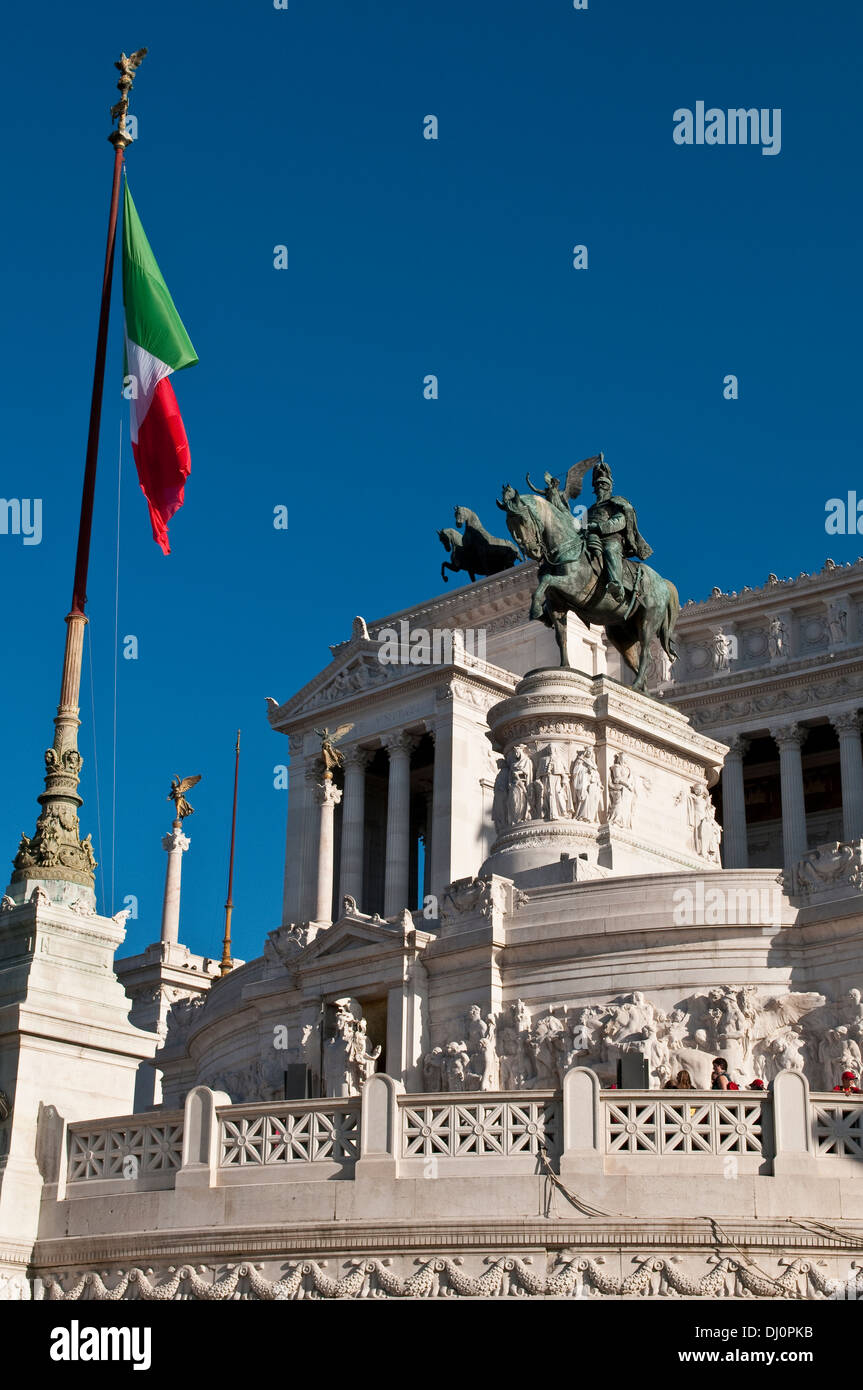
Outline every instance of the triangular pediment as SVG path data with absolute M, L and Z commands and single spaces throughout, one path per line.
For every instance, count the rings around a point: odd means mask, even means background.
M 279 727 L 287 718 L 355 700 L 408 675 L 416 677 L 417 667 L 381 663 L 379 643 L 369 639 L 357 638 L 338 650 L 332 662 L 290 700 L 279 707 L 275 701 L 269 703 L 269 716 L 272 726 Z
M 404 944 L 405 930 L 400 922 L 392 923 L 348 917 L 343 917 L 331 926 L 320 931 L 304 953 L 301 965 L 325 957 L 367 951 L 372 953 L 382 947 L 390 951 L 395 945 Z

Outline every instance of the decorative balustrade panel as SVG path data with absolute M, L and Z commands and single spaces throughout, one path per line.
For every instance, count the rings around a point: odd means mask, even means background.
M 813 1127 L 816 1157 L 831 1155 L 863 1158 L 863 1101 L 843 1101 L 812 1102 Z
M 602 1097 L 605 1116 L 606 1152 L 636 1154 L 762 1154 L 762 1109 L 766 1101 L 730 1096 L 724 1091 L 721 1096 L 666 1098 L 670 1093 L 655 1094 L 649 1099 Z
M 488 1097 L 422 1104 L 402 1104 L 402 1157 L 499 1157 L 538 1155 L 543 1146 L 551 1156 L 560 1152 L 560 1103 L 550 1095 L 543 1097 L 534 1093 L 533 1097 L 516 1100 Z
M 231 1118 L 226 1114 L 220 1115 L 220 1167 L 231 1168 L 240 1166 L 331 1161 L 341 1163 L 353 1162 L 358 1158 L 360 1113 L 358 1103 L 339 1105 L 320 1101 L 320 1109 L 261 1108 L 257 1113 L 245 1113 Z
M 71 1126 L 69 1133 L 68 1181 L 121 1178 L 134 1181 L 141 1175 L 167 1172 L 179 1169 L 182 1161 L 183 1117 L 172 1120 L 147 1121 L 136 1124 L 128 1121 L 124 1126 L 101 1126 L 91 1123 L 81 1127 Z

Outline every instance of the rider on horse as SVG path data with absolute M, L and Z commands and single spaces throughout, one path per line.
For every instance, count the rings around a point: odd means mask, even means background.
M 613 480 L 609 465 L 602 459 L 592 470 L 592 484 L 597 500 L 587 511 L 587 547 L 592 556 L 602 554 L 602 566 L 607 585 L 607 592 L 615 600 L 622 601 L 624 597 L 623 560 L 632 556 L 645 561 L 652 553 L 652 549 L 639 533 L 635 511 L 628 499 L 612 495 Z

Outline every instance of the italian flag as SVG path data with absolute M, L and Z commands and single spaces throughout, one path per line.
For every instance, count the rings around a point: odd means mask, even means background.
M 123 297 L 125 313 L 125 372 L 127 387 L 131 389 L 131 439 L 140 485 L 147 499 L 154 538 L 165 554 L 170 553 L 167 531 L 168 521 L 183 504 L 185 482 L 190 472 L 190 451 L 184 426 L 169 376 L 175 371 L 195 364 L 198 360 L 149 245 L 126 182 L 124 196 L 123 245 Z

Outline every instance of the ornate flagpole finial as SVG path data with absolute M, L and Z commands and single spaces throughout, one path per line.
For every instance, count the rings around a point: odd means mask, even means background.
M 121 75 L 117 85 L 121 95 L 120 100 L 111 107 L 112 121 L 117 121 L 117 129 L 112 131 L 108 138 L 115 148 L 125 149 L 132 141 L 132 137 L 127 133 L 126 124 L 129 102 L 129 93 L 133 85 L 133 75 L 149 50 L 145 47 L 138 50 L 128 57 L 123 52 L 115 64 Z

